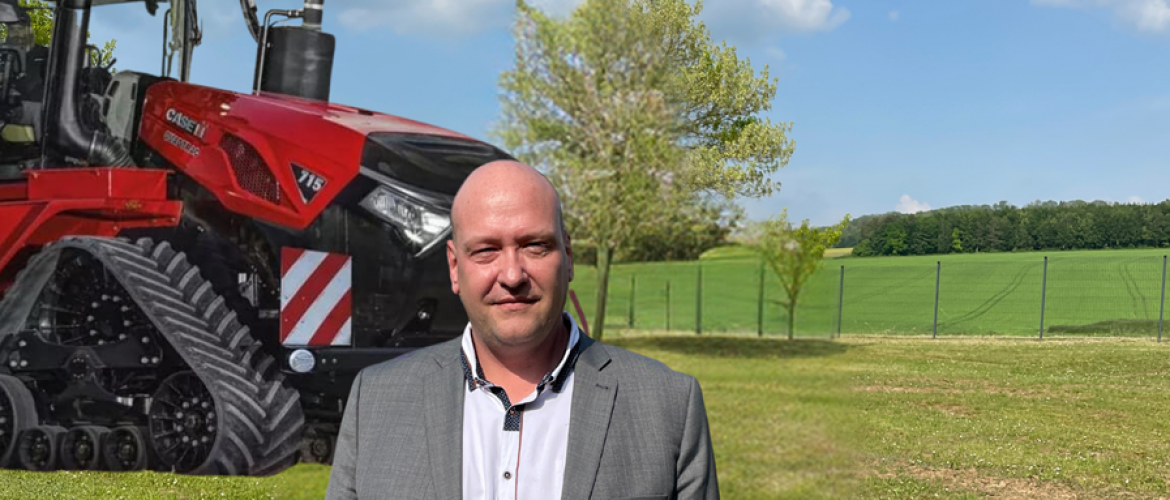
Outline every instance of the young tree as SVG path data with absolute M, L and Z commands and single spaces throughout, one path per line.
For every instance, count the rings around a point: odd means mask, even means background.
M 801 294 L 812 275 L 822 267 L 825 249 L 830 248 L 840 240 L 843 231 L 851 219 L 848 214 L 838 225 L 822 228 L 812 227 L 806 218 L 799 227 L 794 227 L 787 219 L 787 208 L 778 216 L 757 224 L 749 240 L 748 246 L 757 252 L 765 263 L 780 280 L 784 293 L 784 298 L 780 302 L 785 308 L 788 315 L 788 339 L 792 340 L 794 336 L 795 315 Z
M 952 231 L 951 236 L 952 242 L 951 246 L 951 250 L 956 253 L 963 253 L 962 240 L 962 230 L 956 227 Z
M 592 335 L 600 339 L 603 334 L 609 269 L 615 250 L 624 248 L 637 236 L 672 219 L 669 215 L 701 201 L 770 195 L 775 186 L 769 175 L 786 164 L 794 148 L 787 136 L 791 123 L 774 124 L 756 115 L 769 109 L 776 89 L 775 79 L 769 80 L 766 66 L 759 77 L 748 61 L 739 60 L 733 47 L 713 44 L 704 25 L 695 19 L 701 8 L 701 1 L 692 6 L 687 0 L 587 0 L 566 19 L 552 19 L 522 0 L 518 0 L 515 67 L 501 76 L 503 118 L 492 133 L 520 159 L 544 171 L 562 195 L 566 224 L 576 246 L 593 247 L 597 255 L 598 283 Z

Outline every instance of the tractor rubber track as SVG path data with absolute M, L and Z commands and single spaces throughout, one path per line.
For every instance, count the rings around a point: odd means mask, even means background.
M 175 251 L 168 242 L 155 243 L 147 237 L 136 241 L 95 237 L 67 237 L 47 246 L 30 260 L 0 304 L 0 334 L 13 332 L 20 328 L 32 304 L 50 277 L 63 249 L 74 248 L 87 252 L 101 262 L 123 286 L 157 329 L 210 391 L 222 417 L 217 426 L 214 444 L 208 460 L 184 474 L 265 476 L 280 472 L 297 462 L 304 419 L 298 392 L 285 385 L 273 358 L 261 350 L 261 346 L 195 267 L 187 261 L 185 254 Z

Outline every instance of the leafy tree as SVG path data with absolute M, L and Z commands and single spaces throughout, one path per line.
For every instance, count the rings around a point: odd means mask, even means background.
M 847 214 L 841 222 L 835 226 L 819 228 L 810 226 L 808 219 L 803 220 L 799 227 L 794 227 L 787 219 L 787 208 L 779 216 L 760 223 L 749 240 L 748 246 L 757 252 L 765 263 L 780 280 L 785 296 L 780 302 L 786 309 L 788 317 L 788 339 L 792 340 L 794 335 L 795 313 L 801 293 L 811 276 L 822 267 L 825 249 L 830 248 L 840 240 L 843 231 L 851 218 Z
M 962 236 L 962 231 L 957 227 L 952 230 L 951 237 L 952 242 L 951 245 L 951 249 L 953 252 L 960 253 L 963 251 L 961 236 Z
M 906 229 L 900 224 L 892 224 L 887 226 L 886 235 L 886 247 L 891 255 L 904 255 L 907 249 L 906 241 L 907 237 Z
M 48 47 L 51 43 L 53 15 L 52 5 L 38 0 L 20 0 L 19 5 L 28 8 L 36 45 Z M 91 66 L 105 66 L 114 63 L 113 52 L 116 46 L 116 40 L 110 39 L 96 53 L 90 52 Z M 86 36 L 87 42 L 91 34 L 87 32 Z M 110 72 L 117 71 L 111 67 Z
M 588 0 L 565 19 L 550 18 L 524 0 L 518 0 L 515 66 L 501 75 L 503 117 L 492 133 L 521 160 L 543 170 L 562 194 L 566 224 L 576 246 L 591 247 L 596 253 L 598 279 L 593 336 L 603 337 L 609 271 L 616 251 L 626 249 L 641 236 L 668 225 L 674 215 L 704 201 L 770 195 L 776 185 L 768 176 L 787 163 L 794 147 L 787 136 L 791 123 L 773 124 L 757 114 L 770 109 L 777 82 L 768 78 L 767 66 L 759 77 L 749 62 L 739 60 L 733 47 L 713 44 L 704 25 L 696 19 L 702 4 L 685 0 Z

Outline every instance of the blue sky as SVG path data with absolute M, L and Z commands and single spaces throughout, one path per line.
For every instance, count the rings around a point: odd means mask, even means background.
M 717 39 L 733 44 L 760 69 L 765 63 L 780 81 L 773 107 L 767 114 L 773 121 L 792 121 L 796 151 L 788 166 L 775 172 L 782 189 L 769 198 L 742 201 L 752 218 L 762 219 L 788 206 L 790 217 L 829 225 L 844 216 L 1007 201 L 1019 206 L 1035 200 L 1159 201 L 1170 198 L 1170 5 L 1167 0 L 890 0 L 707 0 L 702 18 Z M 331 100 L 421 120 L 484 139 L 498 114 L 497 77 L 511 65 L 513 0 L 326 0 L 325 29 L 338 38 Z M 250 91 L 255 48 L 234 0 L 199 0 L 205 36 L 196 53 L 192 82 L 244 92 Z M 141 4 L 95 8 L 91 26 L 94 42 L 117 38 L 117 68 L 159 72 L 161 52 L 161 17 L 150 18 Z M 555 13 L 567 13 L 578 0 L 535 1 Z M 297 8 L 304 2 L 259 0 L 259 9 Z

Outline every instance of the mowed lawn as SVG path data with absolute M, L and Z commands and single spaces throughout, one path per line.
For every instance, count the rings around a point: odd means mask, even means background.
M 723 498 L 734 499 L 896 499 L 1167 498 L 1170 493 L 1170 346 L 1143 339 L 1035 340 L 956 338 L 945 339 L 867 338 L 785 340 L 747 336 L 696 336 L 630 333 L 610 341 L 655 358 L 700 380 L 708 409 Z M 0 498 L 174 499 L 225 498 L 321 499 L 327 486 L 329 467 L 304 464 L 271 478 L 192 478 L 152 473 L 0 472 Z
M 826 338 L 839 330 L 845 334 L 932 335 L 935 310 L 936 278 L 938 283 L 938 334 L 943 336 L 972 335 L 1038 336 L 1043 296 L 1045 336 L 1157 336 L 1165 249 L 1123 250 L 973 254 L 901 257 L 829 258 L 807 286 L 796 315 L 796 335 Z M 623 264 L 615 265 L 610 279 L 606 326 L 615 328 L 662 329 L 694 332 L 698 323 L 704 332 L 757 332 L 761 327 L 766 335 L 786 334 L 787 316 L 779 301 L 784 298 L 778 279 L 749 254 L 739 249 L 718 250 L 700 261 Z M 596 273 L 592 267 L 579 267 L 573 287 L 591 322 L 595 308 Z M 763 278 L 763 311 L 760 315 L 761 274 Z M 1044 257 L 1048 257 L 1046 285 Z M 701 305 L 696 294 L 701 285 Z

